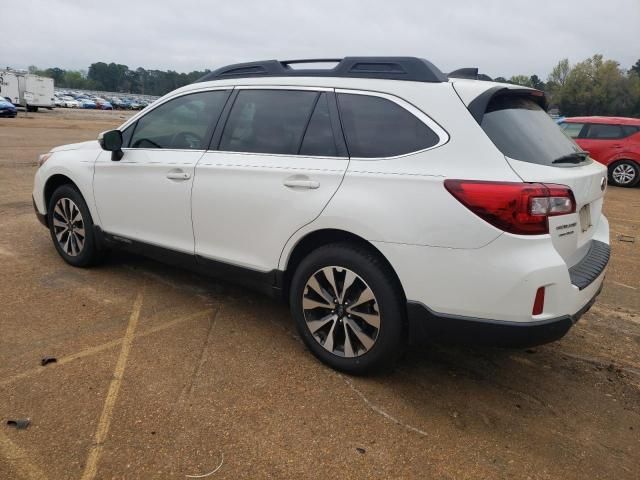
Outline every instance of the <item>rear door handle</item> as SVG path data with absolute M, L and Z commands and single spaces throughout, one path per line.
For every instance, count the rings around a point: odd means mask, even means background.
M 287 187 L 294 188 L 311 189 L 315 189 L 319 188 L 320 184 L 319 182 L 311 180 L 293 179 L 287 179 L 282 183 Z
M 173 180 L 186 180 L 190 179 L 191 175 L 190 173 L 185 172 L 181 170 L 173 170 L 167 173 L 166 178 Z

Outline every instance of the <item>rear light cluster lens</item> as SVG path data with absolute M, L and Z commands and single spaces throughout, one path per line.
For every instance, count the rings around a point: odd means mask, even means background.
M 489 223 L 506 232 L 523 235 L 536 235 L 549 233 L 548 222 L 548 217 L 576 213 L 576 203 L 571 189 L 567 186 L 552 184 L 478 181 L 449 179 L 444 182 L 445 188 L 459 201 L 469 209 Z

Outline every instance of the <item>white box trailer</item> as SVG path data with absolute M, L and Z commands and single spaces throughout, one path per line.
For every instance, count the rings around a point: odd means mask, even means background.
M 17 74 L 11 71 L 3 70 L 5 71 L 0 71 L 0 97 L 7 98 L 15 105 L 19 104 L 20 100 L 19 83 Z
M 7 70 L 0 72 L 0 93 L 4 97 L 9 97 L 14 105 L 24 107 L 29 111 L 37 111 L 39 107 L 50 108 L 54 108 L 54 83 L 53 79 L 36 75 Z

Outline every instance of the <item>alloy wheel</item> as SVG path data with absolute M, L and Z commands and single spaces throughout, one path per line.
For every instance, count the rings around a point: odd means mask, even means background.
M 625 163 L 623 163 L 614 167 L 612 174 L 613 179 L 620 185 L 625 185 L 629 184 L 634 181 L 636 174 L 635 170 L 632 166 Z
M 302 306 L 306 324 L 314 339 L 326 350 L 340 357 L 355 357 L 365 354 L 374 346 L 380 330 L 381 320 L 377 300 L 372 290 L 362 278 L 354 272 L 346 268 L 337 266 L 327 266 L 315 272 L 308 280 L 303 291 Z
M 62 197 L 56 203 L 53 211 L 52 220 L 54 233 L 59 246 L 68 255 L 74 257 L 80 255 L 83 250 L 86 238 L 84 221 L 79 208 L 70 198 Z

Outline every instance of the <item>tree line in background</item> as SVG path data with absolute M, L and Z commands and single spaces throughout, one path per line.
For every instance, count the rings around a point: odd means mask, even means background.
M 53 78 L 55 86 L 61 88 L 106 91 L 160 96 L 182 86 L 192 83 L 211 70 L 193 71 L 189 73 L 179 73 L 175 71 L 149 70 L 142 68 L 132 70 L 126 65 L 111 63 L 98 62 L 92 64 L 87 71 L 66 70 L 56 67 L 42 70 L 34 66 L 29 66 L 29 72 L 39 75 Z
M 615 116 L 640 117 L 640 59 L 628 70 L 622 69 L 619 63 L 613 60 L 605 60 L 602 55 L 596 55 L 572 66 L 567 59 L 561 60 L 552 70 L 545 83 L 537 76 L 516 75 L 507 80 L 501 76 L 494 80 L 531 87 L 545 91 L 551 106 L 557 108 L 564 116 L 588 116 L 592 115 Z
M 496 77 L 496 81 L 511 83 L 535 88 L 545 91 L 549 99 L 550 106 L 558 108 L 563 115 L 570 116 L 586 115 L 629 116 L 640 117 L 640 59 L 628 70 L 623 69 L 617 61 L 604 59 L 602 55 L 596 55 L 572 66 L 567 59 L 563 59 L 555 66 L 545 82 L 536 75 L 515 75 L 510 78 Z M 87 72 L 50 68 L 40 71 L 36 66 L 29 67 L 29 72 L 53 78 L 57 87 L 77 89 L 98 90 L 159 96 L 192 82 L 209 72 L 209 70 L 180 73 L 174 71 L 148 70 L 141 68 L 132 71 L 127 65 L 98 62 L 92 64 Z

